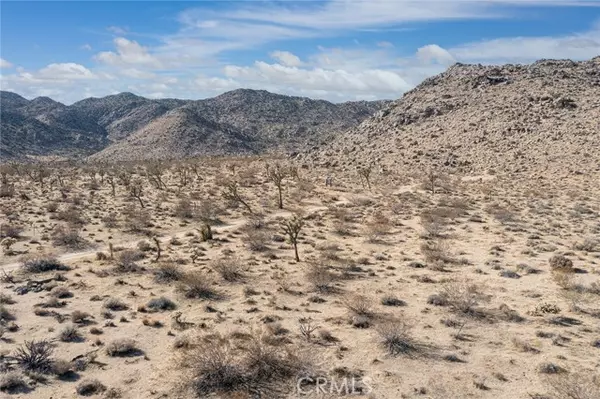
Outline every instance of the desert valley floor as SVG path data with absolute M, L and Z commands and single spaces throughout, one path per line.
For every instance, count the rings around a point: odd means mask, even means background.
M 0 204 L 4 253 L 0 257 L 0 370 L 0 398 L 72 398 L 82 394 L 108 398 L 265 397 L 339 397 L 338 387 L 354 383 L 354 393 L 370 398 L 557 398 L 590 399 L 600 397 L 600 224 L 600 188 L 596 175 L 570 175 L 553 179 L 521 175 L 462 175 L 428 171 L 330 171 L 292 166 L 289 161 L 249 158 L 213 158 L 158 165 L 57 167 L 42 184 L 18 168 L 8 171 Z M 300 228 L 297 243 L 300 261 L 295 261 L 293 244 L 284 226 Z M 278 208 L 277 174 L 281 172 L 283 210 Z

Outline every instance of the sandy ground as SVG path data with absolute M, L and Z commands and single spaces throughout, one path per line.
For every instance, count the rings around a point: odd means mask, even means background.
M 329 380 L 354 377 L 368 398 L 563 398 L 550 385 L 551 378 L 598 374 L 600 369 L 600 188 L 591 177 L 581 176 L 562 182 L 521 180 L 511 176 L 469 176 L 446 178 L 434 195 L 423 188 L 419 177 L 402 174 L 372 177 L 372 190 L 362 187 L 357 176 L 337 173 L 333 187 L 325 187 L 319 171 L 300 171 L 300 179 L 284 179 L 284 210 L 276 209 L 276 188 L 266 180 L 261 162 L 254 162 L 232 171 L 224 165 L 207 166 L 202 177 L 179 189 L 176 170 L 165 173 L 168 190 L 158 190 L 144 180 L 146 209 L 152 225 L 145 234 L 128 232 L 124 208 L 140 206 L 121 185 L 114 198 L 106 181 L 90 196 L 90 175 L 78 174 L 67 181 L 66 199 L 58 190 L 16 180 L 17 197 L 1 199 L 2 223 L 24 227 L 11 253 L 0 256 L 0 265 L 13 280 L 1 282 L 2 294 L 13 299 L 2 306 L 14 317 L 5 318 L 0 352 L 3 370 L 24 375 L 14 359 L 15 350 L 29 340 L 52 340 L 54 359 L 87 359 L 87 367 L 65 376 L 32 374 L 22 377 L 27 387 L 3 391 L 0 395 L 17 398 L 73 398 L 82 382 L 95 378 L 106 387 L 97 397 L 148 398 L 194 397 L 182 388 L 188 374 L 180 359 L 189 349 L 176 347 L 185 337 L 194 345 L 218 333 L 234 342 L 253 336 L 308 355 L 314 368 Z M 182 272 L 200 272 L 221 297 L 213 300 L 186 298 L 179 282 L 158 283 L 153 275 L 164 264 L 177 265 Z M 60 210 L 75 206 L 86 219 L 79 233 L 91 245 L 79 250 L 57 245 L 52 237 Z M 70 268 L 56 281 L 56 272 L 29 274 L 21 270 L 20 256 L 51 253 Z M 295 262 L 292 246 L 283 239 L 282 222 L 300 210 L 304 221 L 298 245 L 301 262 Z M 407 351 L 392 353 L 382 344 L 385 325 L 406 326 Z M 239 191 L 262 222 L 240 206 L 230 207 L 222 196 L 223 180 L 239 180 Z M 120 254 L 139 245 L 145 255 L 134 272 L 117 272 Z M 88 321 L 74 325 L 81 337 L 73 342 L 62 342 L 57 336 L 70 324 L 73 311 L 89 312 Z M 299 393 L 292 378 L 279 397 L 339 397 L 337 392 L 319 392 L 311 385 Z M 133 339 L 140 351 L 124 357 L 109 356 L 107 349 L 114 340 Z M 143 306 L 158 296 L 174 301 L 178 309 L 149 313 Z M 226 280 L 214 262 L 225 258 L 239 266 L 240 279 Z M 59 308 L 42 308 L 60 286 L 72 293 Z M 213 224 L 214 239 L 203 242 L 199 236 L 207 213 L 221 222 Z M 178 217 L 176 210 L 181 197 L 198 204 L 192 217 Z M 571 271 L 552 272 L 550 259 L 559 254 L 572 261 Z M 128 309 L 107 312 L 103 305 L 111 297 L 123 301 Z M 17 288 L 43 279 L 40 289 L 19 296 Z M 111 212 L 117 213 L 118 226 L 107 228 L 102 219 Z M 310 339 L 300 331 L 308 318 L 316 329 Z M 115 260 L 96 256 L 97 251 L 107 254 L 109 241 L 115 249 Z M 159 236 L 162 253 L 158 262 L 152 236 Z M 548 374 L 549 364 L 565 369 L 564 373 Z M 57 212 L 47 212 L 49 202 L 58 202 Z M 258 239 L 266 247 L 257 251 L 251 244 Z M 190 255 L 200 248 L 201 255 L 192 262 Z M 232 398 L 255 397 L 237 392 Z M 208 201 L 214 209 L 208 212 L 202 201 Z M 446 299 L 445 305 L 435 300 L 435 294 Z M 251 231 L 265 232 L 250 240 Z M 193 323 L 185 328 L 177 320 Z M 365 312 L 355 311 L 358 301 Z

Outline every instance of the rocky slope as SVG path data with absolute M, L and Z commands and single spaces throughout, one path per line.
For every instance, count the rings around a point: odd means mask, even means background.
M 126 93 L 99 98 L 89 98 L 67 106 L 43 96 L 30 101 L 14 93 L 1 92 L 0 99 L 2 137 L 0 155 L 4 159 L 36 155 L 92 156 L 94 160 L 124 160 L 154 158 L 171 158 L 200 155 L 243 153 L 258 153 L 272 151 L 297 151 L 318 143 L 331 135 L 353 127 L 385 106 L 388 102 L 354 102 L 339 104 L 305 98 L 284 96 L 262 91 L 239 89 L 210 99 L 195 101 L 171 99 L 152 100 Z
M 464 172 L 550 172 L 555 171 L 575 173 L 600 170 L 600 56 L 588 61 L 576 62 L 565 60 L 542 60 L 530 65 L 485 66 L 456 64 L 440 75 L 430 78 L 373 117 L 304 158 L 320 165 L 348 168 L 372 162 L 386 168 L 403 168 L 417 171 L 432 168 L 446 168 Z

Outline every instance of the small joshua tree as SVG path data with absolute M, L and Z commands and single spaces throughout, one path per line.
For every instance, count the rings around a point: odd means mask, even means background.
M 9 255 L 13 253 L 11 249 L 10 249 L 12 245 L 14 245 L 17 241 L 15 238 L 11 237 L 5 237 L 0 243 L 0 244 L 3 248 L 3 250 L 4 254 Z
M 287 235 L 290 242 L 294 246 L 295 260 L 298 262 L 300 262 L 298 251 L 298 237 L 301 230 L 304 224 L 304 220 L 298 215 L 294 215 L 293 217 L 285 221 L 283 225 L 284 233 Z
M 358 169 L 358 173 L 361 179 L 361 182 L 364 188 L 365 182 L 369 190 L 371 190 L 370 178 L 372 170 L 372 164 L 367 165 L 369 166 L 363 167 Z
M 211 226 L 208 224 L 204 224 L 201 229 L 200 232 L 202 241 L 207 241 L 213 239 L 213 236 Z
M 226 200 L 231 201 L 235 203 L 238 203 L 245 207 L 251 215 L 253 213 L 251 208 L 247 202 L 243 199 L 239 193 L 238 188 L 238 182 L 233 181 L 226 184 L 226 190 L 223 194 L 223 196 Z
M 145 207 L 144 203 L 142 199 L 143 193 L 143 184 L 141 180 L 137 179 L 130 182 L 129 188 L 130 196 L 138 200 L 140 204 L 140 205 L 143 209 Z
M 276 186 L 278 190 L 278 205 L 279 209 L 283 209 L 283 200 L 282 195 L 283 185 L 283 181 L 288 175 L 287 171 L 279 164 L 275 164 L 275 167 L 267 167 L 267 176 L 269 180 L 273 182 Z
M 425 187 L 432 193 L 430 194 L 435 194 L 438 183 L 441 178 L 441 176 L 436 170 L 432 169 L 431 169 L 426 173 L 425 177 L 424 182 Z

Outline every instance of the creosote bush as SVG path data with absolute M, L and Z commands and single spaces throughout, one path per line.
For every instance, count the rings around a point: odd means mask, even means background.
M 177 308 L 177 306 L 174 302 L 167 298 L 163 297 L 158 297 L 160 298 L 154 298 L 149 301 L 146 306 L 149 309 L 155 311 L 160 311 L 173 310 Z
M 555 255 L 550 258 L 549 262 L 551 269 L 556 270 L 560 270 L 564 271 L 571 270 L 573 267 L 573 262 L 568 258 L 563 255 Z
M 86 379 L 78 384 L 76 388 L 77 395 L 86 396 L 90 396 L 98 394 L 106 390 L 106 388 L 99 380 L 95 379 Z
M 50 256 L 39 255 L 26 257 L 22 260 L 22 270 L 28 273 L 39 273 L 51 271 L 63 271 L 70 270 L 70 268 L 60 262 L 54 257 Z

